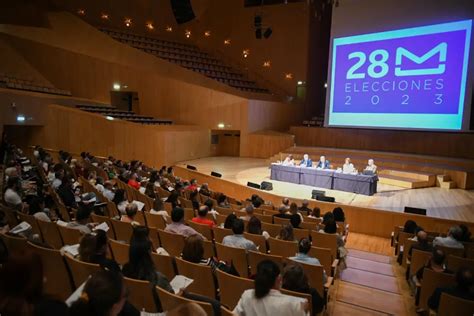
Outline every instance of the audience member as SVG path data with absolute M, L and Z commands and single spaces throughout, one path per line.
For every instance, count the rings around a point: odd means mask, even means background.
M 163 202 L 160 198 L 156 198 L 153 203 L 153 207 L 150 211 L 151 214 L 159 215 L 162 216 L 165 221 L 165 222 L 169 222 L 171 219 L 167 211 L 165 211 Z
M 129 180 L 127 184 L 133 188 L 136 188 L 134 189 L 139 190 L 141 186 L 139 182 L 137 180 L 137 174 L 133 173 L 132 173 Z
M 462 237 L 462 229 L 458 226 L 454 226 L 449 229 L 448 236 L 446 237 L 436 237 L 433 242 L 433 246 L 435 247 L 437 246 L 441 246 L 453 248 L 464 248 L 464 246 L 460 241 Z
M 211 220 L 207 219 L 207 215 L 209 210 L 208 206 L 204 205 L 200 207 L 197 213 L 198 216 L 193 218 L 192 221 L 196 223 L 207 225 L 212 229 L 214 227 L 215 223 Z
M 307 300 L 282 294 L 280 291 L 282 281 L 278 265 L 272 261 L 268 260 L 262 260 L 257 266 L 257 272 L 254 284 L 254 289 L 245 290 L 233 311 L 237 316 L 269 316 L 276 315 L 295 316 L 306 315 L 308 308 L 308 304 Z
M 51 222 L 51 220 L 48 215 L 45 211 L 44 199 L 38 196 L 34 196 L 29 200 L 28 207 L 28 214 L 33 216 L 38 220 L 49 222 Z
M 250 203 L 244 208 L 245 214 L 244 216 L 240 216 L 240 219 L 247 221 L 249 221 L 252 217 L 254 214 L 254 208 L 253 204 Z
M 22 210 L 23 206 L 21 195 L 21 183 L 19 178 L 17 177 L 9 177 L 9 178 L 7 182 L 7 188 L 5 192 L 4 193 L 4 200 L 7 205 L 18 210 Z
M 214 209 L 214 201 L 211 199 L 207 199 L 204 203 L 204 205 L 208 207 L 208 213 L 212 215 L 214 219 L 215 220 L 216 220 L 216 216 L 220 214 Z
M 278 236 L 276 238 L 281 240 L 288 241 L 297 241 L 294 235 L 293 226 L 290 224 L 285 224 L 287 225 L 283 225 Z
M 299 211 L 304 214 L 309 215 L 310 215 L 311 211 L 312 210 L 308 207 L 309 205 L 309 201 L 305 199 L 304 199 L 302 203 L 302 205 L 303 206 L 299 207 Z
M 231 207 L 227 199 L 227 196 L 224 194 L 222 193 L 218 195 L 217 199 L 217 203 L 219 207 L 225 208 L 229 208 Z
M 343 209 L 340 207 L 335 207 L 332 212 L 334 216 L 334 220 L 337 222 L 345 222 L 345 215 Z
M 105 188 L 104 185 L 104 179 L 102 177 L 98 176 L 96 179 L 96 183 L 95 186 L 96 190 L 100 192 L 100 193 L 104 193 Z
M 322 312 L 325 303 L 323 298 L 319 295 L 318 291 L 314 288 L 310 287 L 308 279 L 301 265 L 294 263 L 290 263 L 284 268 L 282 280 L 282 288 L 290 291 L 308 294 L 311 295 L 312 309 L 312 316 Z
M 444 253 L 441 249 L 434 249 L 431 257 L 427 264 L 420 268 L 416 273 L 416 279 L 414 280 L 418 280 L 421 284 L 421 282 L 423 278 L 423 273 L 425 269 L 429 269 L 434 271 L 437 272 L 450 272 L 447 268 L 445 264 L 445 261 L 446 257 Z
M 298 243 L 298 252 L 294 257 L 290 257 L 291 260 L 308 264 L 314 265 L 321 266 L 320 262 L 317 258 L 309 256 L 308 254 L 311 249 L 312 244 L 310 240 L 307 238 L 302 238 Z M 323 270 L 323 282 L 325 283 L 327 279 L 326 271 Z
M 58 194 L 61 199 L 66 207 L 73 208 L 77 208 L 78 206 L 77 207 L 76 197 L 74 192 L 72 179 L 68 178 L 69 177 L 64 177 L 61 184 L 58 189 Z
M 303 215 L 298 211 L 298 207 L 296 203 L 292 202 L 288 211 L 287 210 L 287 214 L 292 215 L 296 215 L 300 217 L 300 222 L 303 222 L 304 220 Z
M 128 201 L 126 195 L 126 191 L 123 189 L 117 189 L 114 196 L 113 200 L 112 200 L 115 204 L 121 216 L 126 214 L 126 206 L 128 205 Z
M 181 235 L 185 237 L 188 237 L 192 235 L 197 235 L 201 237 L 199 238 L 206 239 L 202 235 L 192 228 L 184 224 L 184 209 L 183 209 L 179 207 L 174 207 L 171 213 L 171 215 L 172 223 L 166 226 L 165 231 Z
M 136 223 L 134 219 L 138 211 L 138 207 L 135 203 L 131 203 L 126 206 L 126 214 L 121 216 L 120 220 L 123 222 L 132 223 Z
M 90 228 L 94 225 L 90 224 L 89 223 L 90 211 L 85 208 L 82 207 L 77 210 L 75 220 L 68 223 L 67 222 L 67 227 L 79 230 L 82 234 L 88 234 L 92 233 L 92 229 Z
M 289 210 L 290 208 L 290 202 L 289 198 L 283 198 L 282 201 L 282 203 L 280 207 L 281 208 L 283 207 L 285 210 L 285 212 Z
M 334 218 L 334 214 L 331 212 L 326 212 L 323 216 L 323 218 L 322 225 L 326 225 L 328 222 L 335 221 Z
M 223 224 L 223 228 L 228 229 L 232 229 L 233 225 L 233 223 L 237 218 L 237 216 L 233 213 L 227 216 Z
M 190 184 L 184 189 L 191 191 L 196 191 L 198 188 L 197 180 L 195 179 L 191 179 Z
M 58 189 L 62 182 L 62 178 L 64 177 L 64 169 L 59 169 L 61 170 L 56 171 L 54 175 L 54 179 L 51 184 L 51 187 L 56 190 Z
M 247 239 L 243 236 L 244 230 L 244 221 L 241 219 L 235 219 L 232 224 L 233 235 L 229 235 L 224 237 L 222 243 L 224 245 L 237 248 L 242 248 L 248 250 L 253 250 L 257 251 L 257 247 L 252 241 Z
M 403 232 L 408 233 L 415 234 L 415 231 L 418 226 L 415 221 L 411 220 L 407 220 L 404 225 Z
M 170 203 L 171 203 L 172 207 L 173 208 L 182 206 L 179 200 L 179 195 L 180 197 L 178 190 L 175 190 L 171 192 L 171 193 L 167 198 L 165 202 Z
M 115 194 L 113 190 L 113 186 L 112 182 L 108 181 L 107 180 L 104 184 L 104 189 L 103 194 L 109 201 L 113 201 L 115 196 Z
M 428 235 L 424 230 L 420 230 L 417 234 L 417 241 L 410 249 L 408 254 L 408 258 L 411 258 L 412 253 L 414 249 L 423 251 L 430 252 L 433 250 L 433 246 L 428 241 Z
M 84 235 L 81 239 L 78 250 L 79 254 L 79 259 L 84 262 L 98 264 L 104 269 L 111 270 L 111 271 L 120 272 L 120 268 L 116 261 L 107 257 L 108 249 L 109 251 L 108 238 L 106 232 L 99 229 L 95 231 L 95 234 L 90 234 Z
M 310 213 L 309 212 L 308 217 L 314 218 L 317 219 L 321 219 L 322 221 L 321 212 L 321 211 L 319 207 L 314 207 Z
M 459 240 L 459 241 L 464 242 L 471 242 L 471 232 L 470 232 L 468 227 L 464 224 L 459 225 L 459 228 L 460 226 L 462 232 L 461 237 Z
M 207 183 L 203 183 L 200 188 L 199 193 L 202 195 L 208 196 L 208 198 L 211 194 L 210 189 L 209 191 L 208 185 Z
M 263 235 L 267 241 L 270 236 L 268 232 L 262 230 L 262 227 L 260 219 L 254 216 L 249 219 L 247 226 L 247 232 L 251 234 L 262 235 Z
M 467 300 L 474 301 L 474 295 L 473 288 L 474 282 L 473 273 L 471 269 L 467 268 L 460 268 L 456 274 L 456 285 L 452 287 L 441 288 L 437 288 L 431 296 L 428 301 L 428 306 L 437 312 L 439 305 L 442 293 L 444 293 Z

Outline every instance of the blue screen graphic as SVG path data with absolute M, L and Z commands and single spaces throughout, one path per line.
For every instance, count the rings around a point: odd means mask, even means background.
M 356 126 L 390 128 L 404 128 L 458 130 L 462 128 L 472 24 L 472 19 L 455 22 L 340 38 L 333 39 L 328 119 L 328 126 Z

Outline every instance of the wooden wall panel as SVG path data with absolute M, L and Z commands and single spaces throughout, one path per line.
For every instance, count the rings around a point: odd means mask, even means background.
M 27 132 L 23 132 L 24 127 L 17 126 L 8 128 L 9 133 L 21 135 L 17 141 L 23 145 L 30 145 L 39 144 L 46 148 L 57 150 L 62 149 L 77 154 L 83 151 L 88 151 L 99 156 L 105 156 L 112 155 L 126 160 L 139 159 L 152 166 L 170 165 L 180 161 L 210 156 L 210 133 L 208 129 L 195 126 L 182 126 L 178 125 L 164 126 L 143 125 L 119 120 L 109 121 L 102 116 L 66 107 L 51 104 L 48 108 L 46 127 L 31 129 Z
M 474 133 L 460 133 L 413 131 L 378 130 L 358 129 L 336 128 L 321 128 L 313 127 L 291 126 L 290 133 L 295 135 L 296 142 L 298 146 L 307 146 L 341 148 L 364 150 L 385 151 L 394 152 L 453 157 L 474 159 Z
M 459 224 L 463 222 L 446 219 L 416 215 L 375 209 L 352 206 L 311 200 L 310 207 L 317 206 L 321 208 L 322 213 L 331 211 L 337 206 L 341 206 L 344 210 L 347 220 L 350 225 L 350 231 L 365 234 L 389 238 L 394 226 L 404 224 L 406 220 L 411 219 L 415 221 L 426 230 L 446 233 L 451 226 Z M 224 179 L 220 179 L 194 171 L 186 169 L 185 167 L 177 166 L 174 168 L 176 175 L 186 179 L 196 178 L 199 183 L 208 183 L 211 190 L 222 192 L 235 198 L 243 200 L 248 198 L 253 194 L 259 194 L 265 201 L 270 201 L 276 206 L 280 205 L 283 197 L 267 192 L 240 185 Z M 471 232 L 474 228 L 474 223 L 463 223 L 469 225 Z M 301 203 L 300 199 L 291 199 L 296 202 Z
M 264 132 L 259 132 L 248 134 L 248 145 L 245 151 L 241 156 L 251 157 L 256 158 L 268 158 L 274 155 L 279 152 L 284 150 L 294 145 L 294 136 L 290 134 L 281 133 L 269 131 Z

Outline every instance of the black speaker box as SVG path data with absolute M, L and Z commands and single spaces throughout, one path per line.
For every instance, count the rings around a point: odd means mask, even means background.
M 249 182 L 248 181 L 247 186 L 254 188 L 259 189 L 261 188 L 259 184 L 251 182 Z
M 316 200 L 327 202 L 335 202 L 335 198 L 333 197 L 326 196 L 322 195 L 317 195 L 316 198 Z
M 404 213 L 408 213 L 422 215 L 426 215 L 427 210 L 426 209 L 411 207 L 405 206 L 404 209 Z
M 212 176 L 220 178 L 222 177 L 222 174 L 212 171 L 211 173 L 211 177 Z
M 193 170 L 195 171 L 198 169 L 196 167 L 191 165 L 187 165 L 187 169 Z
M 266 190 L 269 191 L 273 190 L 273 186 L 271 182 L 264 181 L 260 183 L 262 184 L 260 185 L 262 190 Z
M 314 190 L 316 189 L 312 190 L 312 199 L 316 199 L 317 196 L 325 196 L 325 191 L 319 190 Z
M 182 24 L 190 21 L 194 19 L 195 15 L 190 0 L 171 0 L 171 5 L 176 21 L 178 24 Z

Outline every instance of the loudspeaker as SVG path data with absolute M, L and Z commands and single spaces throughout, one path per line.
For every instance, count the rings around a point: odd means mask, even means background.
M 269 191 L 273 190 L 273 186 L 271 182 L 264 181 L 260 183 L 262 184 L 260 185 L 262 190 L 266 190 Z
M 212 176 L 220 178 L 222 177 L 222 174 L 212 171 L 211 173 L 211 177 Z
M 316 199 L 317 196 L 325 196 L 325 191 L 319 190 L 312 190 L 312 199 Z
M 261 187 L 259 184 L 251 182 L 248 182 L 247 185 L 248 186 L 253 188 L 260 189 Z
M 316 198 L 316 200 L 328 202 L 335 202 L 335 198 L 333 197 L 326 196 L 322 195 L 317 195 Z
M 191 165 L 187 165 L 187 169 L 193 170 L 195 171 L 198 169 L 196 167 Z
M 171 5 L 176 21 L 178 24 L 182 24 L 190 21 L 194 19 L 195 15 L 191 5 L 191 1 L 189 0 L 171 0 Z
M 405 206 L 404 209 L 404 213 L 408 213 L 422 215 L 426 215 L 427 210 L 426 209 L 411 207 Z
M 270 27 L 266 29 L 263 35 L 265 39 L 268 39 L 272 34 L 272 30 Z

